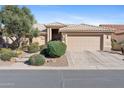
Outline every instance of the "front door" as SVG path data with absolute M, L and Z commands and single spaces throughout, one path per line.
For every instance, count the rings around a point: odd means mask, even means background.
M 61 33 L 59 33 L 59 29 L 52 29 L 52 40 L 61 40 Z

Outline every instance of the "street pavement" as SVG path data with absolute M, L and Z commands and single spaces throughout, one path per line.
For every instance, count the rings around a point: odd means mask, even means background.
M 0 70 L 0 88 L 124 88 L 124 70 Z

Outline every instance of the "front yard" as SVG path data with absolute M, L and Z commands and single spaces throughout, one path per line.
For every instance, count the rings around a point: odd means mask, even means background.
M 76 70 L 76 69 L 81 70 L 81 69 L 88 70 L 114 70 L 118 69 L 119 70 L 124 69 L 124 57 L 121 53 L 113 51 L 112 52 L 96 51 L 87 51 L 73 52 L 67 51 L 66 54 L 60 57 L 56 58 L 45 58 L 45 62 L 44 64 L 40 66 L 36 66 L 28 65 L 28 63 L 26 62 L 29 58 L 30 56 L 35 54 L 39 54 L 39 52 L 30 54 L 28 53 L 24 53 L 20 58 L 16 58 L 16 60 L 11 62 L 9 61 L 5 61 L 7 62 L 0 61 L 0 69 L 4 68 L 9 69 L 9 68 L 14 69 L 69 69 L 67 70 L 71 69 Z
M 31 65 L 30 65 L 25 61 L 29 61 L 28 60 L 31 55 L 38 54 L 39 52 L 38 53 L 34 53 L 30 54 L 29 53 L 25 53 L 19 57 L 16 57 L 14 58 L 10 61 L 4 61 L 0 60 L 0 67 L 10 66 L 10 67 L 18 64 L 18 65 L 22 64 L 21 65 L 33 66 Z M 55 58 L 46 58 L 46 60 L 44 64 L 45 65 L 40 66 L 42 67 L 44 66 L 47 67 L 64 67 L 68 66 L 68 64 L 67 59 L 65 55 L 61 56 L 63 57 Z
M 51 69 L 88 69 L 100 70 L 101 69 L 124 69 L 124 55 L 121 54 L 123 53 L 116 51 L 97 51 L 83 50 L 78 52 L 70 51 L 66 51 L 66 45 L 60 41 L 50 41 L 45 45 L 39 46 L 38 43 L 32 43 L 32 44 L 27 46 L 27 48 L 23 49 L 12 50 L 10 49 L 5 48 L 1 48 L 0 53 L 0 68 L 6 67 L 7 69 L 10 68 L 14 69 L 12 68 L 21 69 L 19 68 L 26 69 L 31 68 L 40 69 L 44 68 Z
M 16 64 L 20 64 L 32 66 L 37 66 L 54 67 L 61 67 L 68 66 L 68 64 L 66 56 L 64 54 L 66 50 L 66 45 L 60 41 L 51 41 L 49 42 L 45 45 L 40 46 L 36 43 L 32 43 L 31 45 L 27 46 L 27 49 L 23 50 L 20 49 L 14 50 L 9 49 L 5 48 L 1 48 L 0 53 L 0 66 L 10 66 Z

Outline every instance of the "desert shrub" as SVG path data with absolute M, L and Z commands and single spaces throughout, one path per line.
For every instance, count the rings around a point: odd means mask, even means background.
M 40 45 L 40 49 L 41 51 L 47 48 L 47 45 Z
M 11 54 L 13 56 L 17 55 L 15 53 L 15 52 L 8 48 L 1 48 L 0 53 L 0 54 L 5 53 Z
M 39 51 L 40 49 L 39 45 L 37 44 L 39 43 L 33 43 L 29 46 L 28 47 L 28 52 L 30 53 L 34 53 Z
M 14 52 L 10 49 L 2 48 L 0 51 L 0 59 L 4 61 L 8 61 L 13 57 L 17 56 L 15 52 Z
M 16 52 L 17 51 L 15 51 L 11 53 L 12 58 L 13 57 L 17 57 L 18 56 Z
M 114 39 L 111 40 L 111 45 L 113 49 L 114 45 L 118 44 L 116 43 L 118 42 Z
M 1 48 L 0 51 L 0 53 L 7 52 L 11 52 L 11 49 L 7 48 Z
M 21 48 L 21 50 L 26 51 L 28 50 L 28 45 L 23 45 Z
M 117 42 L 117 41 L 113 39 L 111 40 L 112 50 L 119 51 L 121 50 L 121 42 Z
M 41 54 L 45 55 L 46 53 L 45 52 L 47 49 L 47 45 L 41 45 L 40 48 L 40 54 Z
M 22 54 L 23 52 L 24 51 L 17 49 L 19 50 L 15 50 L 17 51 L 15 52 L 17 56 Z
M 60 41 L 50 41 L 49 43 L 48 41 L 46 52 L 49 56 L 50 57 L 59 57 L 65 54 L 66 48 L 66 44 Z
M 121 47 L 123 47 L 119 44 L 115 44 L 112 48 L 112 50 L 117 51 L 121 51 Z
M 2 53 L 0 56 L 1 60 L 6 61 L 10 61 L 10 60 L 12 57 L 10 54 L 6 53 Z
M 45 62 L 45 57 L 44 56 L 39 54 L 36 54 L 32 56 L 29 58 L 29 62 L 31 65 L 40 66 L 38 65 L 43 65 Z
M 117 43 L 121 45 L 124 46 L 124 40 L 121 41 Z
M 120 48 L 121 51 L 124 56 L 124 40 L 123 40 L 119 42 Z

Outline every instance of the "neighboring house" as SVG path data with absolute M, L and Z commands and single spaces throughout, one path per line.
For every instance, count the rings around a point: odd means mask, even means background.
M 34 28 L 38 28 L 39 32 L 40 30 L 40 35 L 38 37 L 34 38 L 33 38 L 32 42 L 35 43 L 33 42 L 38 42 L 40 46 L 41 45 L 46 44 L 47 40 L 46 42 L 46 27 L 42 24 L 34 24 L 33 26 Z
M 95 26 L 84 24 L 64 24 L 58 22 L 52 23 L 43 25 L 39 25 L 39 29 L 40 27 L 44 27 L 44 30 L 40 32 L 44 32 L 45 34 L 41 36 L 45 39 L 44 40 L 42 39 L 41 41 L 39 40 L 41 42 L 47 42 L 51 40 L 60 40 L 66 43 L 67 47 L 67 51 L 73 51 L 90 50 L 110 50 L 111 48 L 111 34 L 113 33 L 113 29 L 111 29 L 103 27 Z
M 100 26 L 104 27 L 111 28 L 115 29 L 114 33 L 112 35 L 112 39 L 114 39 L 118 42 L 124 41 L 124 25 L 114 24 L 101 24 Z

